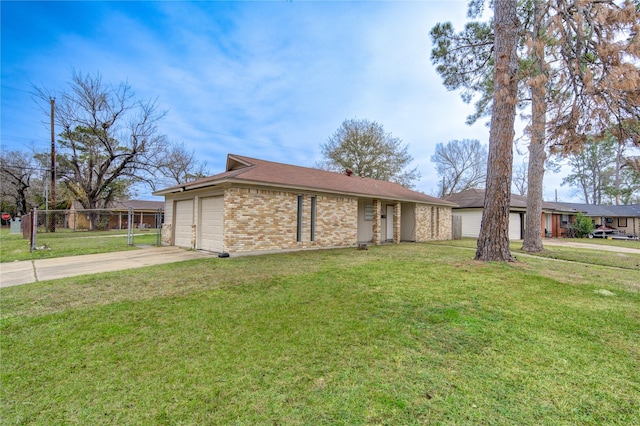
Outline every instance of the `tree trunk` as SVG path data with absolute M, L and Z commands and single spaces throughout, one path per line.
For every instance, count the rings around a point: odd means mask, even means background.
M 19 186 L 17 190 L 16 205 L 17 213 L 21 216 L 25 216 L 27 213 L 27 192 L 28 186 Z
M 525 225 L 524 239 L 522 249 L 527 252 L 539 252 L 543 250 L 542 233 L 542 210 L 543 188 L 544 164 L 546 159 L 545 144 L 533 143 L 532 139 L 529 149 L 528 184 L 527 203 Z
M 617 147 L 616 166 L 614 179 L 615 199 L 615 205 L 620 205 L 621 197 L 620 199 L 621 189 L 621 179 L 620 172 L 623 166 L 622 153 L 623 155 L 623 144 L 618 143 Z
M 528 184 L 527 201 L 524 238 L 522 249 L 527 252 L 539 252 L 543 250 L 542 233 L 542 212 L 544 165 L 546 158 L 546 120 L 547 106 L 546 102 L 547 66 L 544 54 L 544 42 L 540 39 L 543 35 L 542 27 L 544 18 L 543 2 L 537 1 L 534 6 L 535 12 L 533 31 L 533 56 L 536 75 L 531 79 L 532 111 L 531 141 L 529 147 Z
M 480 233 L 477 244 L 476 259 L 486 261 L 512 261 L 509 245 L 509 212 L 511 193 L 514 127 L 517 99 L 517 82 L 518 60 L 516 51 L 518 38 L 518 23 L 515 0 L 496 0 L 494 4 L 495 48 L 494 92 L 489 147 L 489 158 L 487 172 L 487 184 Z
M 595 165 L 591 170 L 593 178 L 592 183 L 592 205 L 601 205 L 601 194 L 600 192 L 601 180 L 599 176 L 599 170 Z M 594 162 L 595 164 L 595 159 Z
M 588 184 L 584 183 L 582 184 L 583 190 L 583 194 L 585 202 L 585 204 L 592 204 L 589 202 L 590 196 L 589 198 L 588 188 Z

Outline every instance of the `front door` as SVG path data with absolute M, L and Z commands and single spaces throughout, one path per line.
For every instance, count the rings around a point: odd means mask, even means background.
M 394 236 L 393 215 L 394 217 L 394 208 L 392 205 L 388 205 L 387 207 L 386 205 L 386 239 L 389 240 L 393 240 Z
M 545 237 L 553 237 L 553 229 L 552 218 L 552 214 L 546 212 L 545 217 Z

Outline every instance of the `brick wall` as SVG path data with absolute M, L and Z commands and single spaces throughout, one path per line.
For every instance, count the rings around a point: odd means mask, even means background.
M 452 209 L 447 207 L 438 207 L 439 211 L 439 232 L 436 239 L 439 240 L 451 240 L 452 236 Z
M 231 253 L 238 252 L 271 251 L 310 248 L 348 247 L 358 245 L 358 199 L 354 197 L 312 193 L 302 193 L 284 190 L 241 187 L 232 187 L 224 190 L 224 250 Z M 446 240 L 451 239 L 452 214 L 451 208 L 420 204 L 395 202 L 393 216 L 394 228 L 394 241 L 399 243 L 402 232 L 406 234 L 405 238 L 417 241 Z M 382 242 L 381 217 L 383 202 L 376 199 L 367 199 L 365 204 L 371 203 L 373 211 L 373 221 L 362 221 L 361 226 L 372 226 L 371 244 L 378 244 Z M 173 199 L 168 199 L 167 206 L 162 232 L 162 241 L 166 244 L 172 244 L 173 232 L 172 214 Z M 312 197 L 315 197 L 316 209 L 314 239 L 311 234 L 311 224 Z M 298 195 L 302 195 L 302 224 L 298 241 Z M 401 226 L 403 210 L 412 216 Z M 192 239 L 194 241 L 197 231 L 194 223 L 192 231 Z M 199 192 L 200 197 L 211 193 Z M 200 210 L 196 204 L 195 214 Z M 363 204 L 361 214 L 365 215 Z M 195 215 L 194 220 L 197 224 L 198 219 Z M 412 222 L 415 213 L 415 224 Z M 223 191 L 217 193 L 223 196 Z
M 357 244 L 357 198 L 312 194 L 305 194 L 283 191 L 248 188 L 228 188 L 224 194 L 225 214 L 224 219 L 225 225 L 224 244 L 227 252 L 242 252 L 305 248 L 310 247 L 330 247 L 353 246 Z M 313 196 L 316 200 L 315 238 L 312 242 L 311 229 L 311 200 Z M 300 241 L 298 241 L 298 195 L 302 195 L 302 222 Z
M 161 240 L 162 244 L 167 245 L 171 245 L 172 243 L 172 236 L 173 238 L 172 229 L 172 223 L 167 223 L 165 218 L 165 223 L 162 224 L 161 235 Z
M 372 242 L 374 245 L 378 245 L 382 243 L 382 230 L 381 225 L 382 203 L 377 199 L 373 199 L 373 235 Z
M 394 230 L 393 233 L 393 239 L 394 243 L 400 243 L 401 239 L 401 202 L 394 202 L 393 225 Z
M 416 241 L 451 240 L 452 220 L 452 209 L 448 207 L 443 207 L 419 204 L 416 207 Z

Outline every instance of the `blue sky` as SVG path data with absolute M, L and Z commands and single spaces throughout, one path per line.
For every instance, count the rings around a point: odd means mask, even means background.
M 310 167 L 321 159 L 320 147 L 345 119 L 357 118 L 376 121 L 406 144 L 422 176 L 415 189 L 434 194 L 439 180 L 431 160 L 436 144 L 466 138 L 488 143 L 489 131 L 483 122 L 470 127 L 463 123 L 473 107 L 462 102 L 458 93 L 446 91 L 429 58 L 431 47 L 429 31 L 438 22 L 451 21 L 460 29 L 466 18 L 467 1 L 381 1 L 367 2 L 317 1 L 191 2 L 183 1 L 151 2 L 1 2 L 1 141 L 3 150 L 27 149 L 48 150 L 51 142 L 48 121 L 29 95 L 33 85 L 54 91 L 65 90 L 73 71 L 102 75 L 103 80 L 112 83 L 128 82 L 138 99 L 157 99 L 160 109 L 169 111 L 159 128 L 172 141 L 181 142 L 205 161 L 213 174 L 223 171 L 227 152 Z M 548 172 L 545 181 L 545 199 L 553 199 L 557 188 L 560 200 L 570 201 L 571 188 L 560 186 L 561 177 Z

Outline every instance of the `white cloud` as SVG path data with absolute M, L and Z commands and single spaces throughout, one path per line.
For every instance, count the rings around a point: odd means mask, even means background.
M 161 128 L 171 140 L 182 142 L 210 164 L 213 173 L 223 170 L 226 152 L 309 166 L 320 159 L 319 144 L 327 139 L 344 120 L 356 117 L 375 120 L 408 145 L 423 176 L 417 189 L 430 193 L 439 183 L 430 159 L 437 143 L 466 138 L 488 143 L 488 129 L 482 122 L 470 127 L 463 123 L 474 107 L 462 103 L 458 93 L 447 92 L 430 62 L 430 29 L 438 22 L 450 20 L 460 29 L 466 18 L 466 1 L 430 1 L 422 2 L 174 2 L 81 3 L 74 10 L 73 23 L 62 3 L 3 6 L 3 48 L 11 44 L 13 49 L 3 54 L 2 131 L 19 141 L 42 140 L 41 148 L 47 147 L 47 129 L 33 113 L 33 104 L 28 96 L 4 90 L 5 85 L 23 87 L 28 80 L 53 89 L 64 89 L 73 69 L 87 73 L 100 72 L 106 82 L 128 81 L 139 98 L 157 98 L 161 109 L 170 111 Z M 23 15 L 27 6 L 33 22 L 41 22 L 46 17 L 54 34 L 34 34 L 33 24 Z M 5 28 L 5 20 L 20 20 L 10 33 Z

